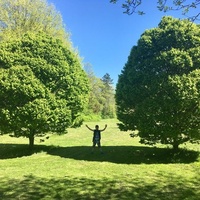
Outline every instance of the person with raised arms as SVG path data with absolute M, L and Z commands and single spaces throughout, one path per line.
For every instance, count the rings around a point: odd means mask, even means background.
M 101 131 L 102 133 L 105 129 L 106 130 L 107 126 L 107 123 L 104 128 L 104 129 L 100 130 L 99 127 L 99 125 L 97 125 L 96 124 L 95 129 L 90 128 L 87 124 L 86 127 L 91 131 L 93 131 L 93 140 L 92 138 L 93 146 L 92 144 L 93 149 L 92 152 L 93 152 L 96 145 L 98 146 L 102 154 L 101 144 L 100 140 L 101 142 Z

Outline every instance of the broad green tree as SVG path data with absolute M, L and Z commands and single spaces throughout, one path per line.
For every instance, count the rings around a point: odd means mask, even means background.
M 133 46 L 127 62 L 123 69 L 118 81 L 116 91 L 117 113 L 118 119 L 121 121 L 120 128 L 126 130 L 139 130 L 138 134 L 141 138 L 141 142 L 147 144 L 156 144 L 154 143 L 171 144 L 176 150 L 180 144 L 188 141 L 192 142 L 200 139 L 200 50 L 200 29 L 197 25 L 186 20 L 180 20 L 170 17 L 164 17 L 156 28 L 145 31 L 141 36 L 136 46 Z
M 82 68 L 80 60 L 76 53 L 64 45 L 62 41 L 51 37 L 44 33 L 40 32 L 39 34 L 25 34 L 23 37 L 5 42 L 0 43 L 0 129 L 0 133 L 9 133 L 13 132 L 15 137 L 24 136 L 29 138 L 30 147 L 33 147 L 35 136 L 44 134 L 48 132 L 54 132 L 61 133 L 65 132 L 68 127 L 73 126 L 80 125 L 80 117 L 82 112 L 87 104 L 89 88 L 88 87 L 88 79 L 86 74 Z
M 64 25 L 62 19 L 62 17 L 52 4 L 48 4 L 47 0 L 0 0 L 0 41 L 4 40 L 8 40 L 15 37 L 18 38 L 24 35 L 25 33 L 30 32 L 34 33 L 42 31 L 51 36 L 58 38 L 67 43 L 71 43 L 69 41 L 68 33 L 66 33 Z

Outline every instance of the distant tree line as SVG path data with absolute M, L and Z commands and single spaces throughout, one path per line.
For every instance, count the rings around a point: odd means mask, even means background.
M 101 78 L 96 77 L 96 76 L 90 64 L 87 63 L 85 66 L 85 69 L 89 79 L 90 86 L 90 90 L 89 101 L 87 109 L 85 111 L 85 119 L 89 120 L 93 120 L 109 118 L 115 118 L 116 116 L 115 93 L 113 85 L 113 81 L 108 73 L 107 73 Z

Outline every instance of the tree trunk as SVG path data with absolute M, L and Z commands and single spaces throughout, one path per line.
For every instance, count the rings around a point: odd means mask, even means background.
M 34 146 L 34 131 L 32 130 L 30 130 L 29 141 L 29 148 L 32 150 Z
M 177 141 L 174 141 L 173 146 L 173 150 L 176 151 L 179 149 L 179 145 Z

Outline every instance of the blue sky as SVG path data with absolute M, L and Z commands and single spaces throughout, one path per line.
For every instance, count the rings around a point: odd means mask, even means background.
M 121 0 L 116 4 L 109 3 L 109 0 L 48 0 L 49 3 L 53 3 L 58 11 L 61 13 L 67 32 L 70 32 L 73 46 L 78 49 L 80 55 L 83 59 L 83 63 L 90 63 L 96 76 L 100 78 L 107 73 L 109 73 L 114 82 L 114 86 L 117 83 L 118 77 L 127 61 L 132 46 L 137 44 L 137 42 L 141 35 L 146 29 L 150 29 L 156 27 L 163 16 L 168 15 L 180 18 L 182 17 L 181 12 L 176 11 L 165 13 L 158 11 L 156 7 L 157 0 L 145 0 L 140 9 L 144 11 L 146 14 L 142 16 L 136 14 L 130 15 L 123 14 L 123 9 L 121 8 L 122 0 Z

